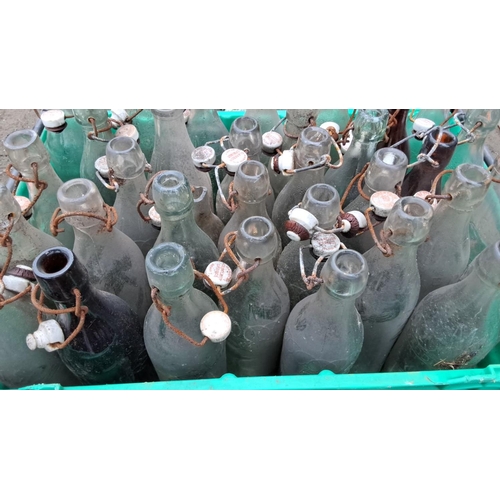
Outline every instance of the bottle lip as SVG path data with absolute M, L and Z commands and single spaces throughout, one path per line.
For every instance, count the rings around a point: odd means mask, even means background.
M 177 273 L 185 264 L 186 260 L 190 259 L 184 247 L 178 243 L 170 242 L 166 242 L 153 247 L 148 253 L 146 257 L 146 261 L 149 268 L 154 274 L 159 275 L 170 276 Z M 171 255 L 175 255 L 176 261 L 167 266 L 161 264 L 162 260 L 164 263 L 164 257 L 166 252 L 170 252 Z
M 160 196 L 169 196 L 173 195 L 175 190 L 182 190 L 184 187 L 184 195 L 188 189 L 189 193 L 186 198 L 186 202 L 183 206 L 179 203 L 179 207 L 174 209 L 173 207 L 168 210 L 167 216 L 173 216 L 182 215 L 188 212 L 192 209 L 194 202 L 193 197 L 189 183 L 186 178 L 181 172 L 174 170 L 165 170 L 158 174 L 153 181 L 152 192 L 153 198 L 156 204 L 156 210 L 163 213 L 164 205 Z M 170 184 L 172 185 L 166 185 L 166 183 Z
M 490 172 L 484 168 L 478 165 L 468 163 L 464 163 L 459 165 L 455 168 L 455 174 L 458 180 L 465 185 L 479 188 L 490 182 L 492 177 Z
M 13 150 L 21 150 L 26 148 L 34 144 L 38 138 L 38 134 L 34 130 L 28 129 L 24 129 L 13 132 L 6 137 L 3 144 L 6 149 Z
M 44 251 L 41 253 L 34 259 L 32 267 L 33 272 L 37 278 L 46 279 L 51 279 L 59 277 L 63 275 L 73 266 L 75 259 L 73 252 L 67 248 L 62 246 L 60 247 L 54 247 Z

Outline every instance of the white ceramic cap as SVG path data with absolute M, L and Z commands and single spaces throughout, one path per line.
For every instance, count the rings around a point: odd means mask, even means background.
M 423 133 L 435 126 L 435 124 L 432 120 L 425 118 L 416 118 L 414 122 L 413 123 L 413 128 L 412 133 Z
M 290 170 L 294 168 L 294 154 L 293 150 L 284 150 L 282 155 L 279 155 L 278 160 L 278 167 L 280 171 L 280 172 L 284 173 L 286 170 Z
M 108 178 L 109 174 L 109 169 L 107 164 L 107 160 L 106 156 L 100 156 L 95 162 L 95 169 L 104 177 Z
M 324 233 L 316 232 L 311 239 L 311 244 L 315 255 L 320 256 L 329 256 L 331 255 L 340 249 L 340 240 L 336 234 L 332 233 Z
M 400 198 L 394 193 L 387 191 L 378 191 L 373 194 L 370 198 L 370 205 L 373 207 L 375 214 L 381 217 L 387 217 L 392 209 L 394 205 Z
M 43 112 L 40 117 L 45 128 L 54 128 L 61 127 L 65 122 L 65 116 L 63 110 L 59 110 L 53 109 L 55 110 L 48 110 Z
M 117 121 L 123 122 L 128 118 L 128 114 L 126 110 L 124 109 L 111 109 L 111 118 Z
M 228 286 L 231 281 L 232 277 L 232 270 L 230 266 L 220 261 L 215 261 L 210 263 L 207 267 L 204 272 L 211 280 L 215 285 L 224 288 Z
M 6 289 L 12 292 L 19 293 L 24 291 L 31 283 L 30 281 L 24 278 L 16 276 L 6 275 L 3 278 L 3 282 Z
M 37 331 L 32 334 L 28 334 L 26 338 L 26 343 L 29 349 L 32 350 L 45 348 L 46 351 L 50 352 L 56 350 L 48 345 L 57 342 L 65 342 L 64 333 L 60 326 L 56 320 L 47 320 L 40 323 Z
M 437 199 L 432 199 L 430 203 L 426 198 L 427 196 L 431 194 L 429 191 L 418 191 L 420 192 L 416 192 L 413 196 L 417 198 L 424 199 L 422 200 L 429 202 L 434 208 L 437 204 Z
M 192 151 L 191 156 L 193 162 L 196 167 L 202 167 L 202 163 L 203 164 L 213 165 L 215 161 L 216 157 L 215 151 L 212 147 L 208 146 L 201 146 L 196 148 Z
M 301 208 L 295 207 L 288 212 L 288 216 L 290 221 L 296 222 L 305 228 L 306 230 L 311 231 L 314 227 L 318 225 L 319 223 L 318 219 L 312 214 L 306 210 Z
M 340 142 L 340 147 L 341 151 L 343 154 L 346 153 L 350 146 L 352 141 L 353 136 L 352 134 L 352 130 L 349 130 L 347 134 L 347 140 L 345 145 L 342 144 L 342 142 Z
M 368 226 L 367 225 L 367 221 L 365 216 L 362 212 L 354 210 L 352 211 L 346 213 L 348 213 L 352 215 L 357 221 L 358 223 L 359 229 L 363 229 Z M 342 232 L 346 233 L 350 231 L 352 226 L 351 227 L 351 223 L 346 219 L 342 219 Z
M 117 137 L 123 136 L 124 137 L 129 137 L 137 141 L 139 140 L 139 134 L 137 129 L 134 125 L 130 124 L 125 124 L 118 128 L 115 135 Z
M 338 134 L 340 130 L 340 128 L 338 124 L 330 121 L 331 122 L 325 122 L 320 125 L 320 127 L 326 130 L 327 129 L 331 127 L 333 127 L 337 133 Z
M 30 202 L 29 198 L 22 196 L 15 195 L 14 197 L 20 206 L 22 211 L 23 211 L 28 207 L 31 202 Z M 32 210 L 31 210 L 25 215 L 27 215 L 31 214 Z
M 268 131 L 262 135 L 262 148 L 264 152 L 269 153 L 274 153 L 276 149 L 281 148 L 283 143 L 283 139 L 281 135 L 277 132 L 273 131 Z
M 151 218 L 151 222 L 154 226 L 161 227 L 161 220 L 160 216 L 156 210 L 154 206 L 150 208 L 148 213 L 150 218 Z
M 248 158 L 247 154 L 242 150 L 234 148 L 231 148 L 226 150 L 222 153 L 221 160 L 226 166 L 226 169 L 230 172 L 235 173 L 240 165 L 245 162 Z
M 218 310 L 213 310 L 204 315 L 200 322 L 200 328 L 203 335 L 209 338 L 210 341 L 214 343 L 219 343 L 224 341 L 229 335 L 231 331 L 231 318 L 225 313 Z

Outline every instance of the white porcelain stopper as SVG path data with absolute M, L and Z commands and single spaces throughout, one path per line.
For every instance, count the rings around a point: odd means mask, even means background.
M 48 110 L 43 112 L 40 117 L 45 128 L 54 128 L 61 127 L 65 122 L 65 118 L 64 111 L 55 109 L 53 110 Z
M 268 131 L 262 135 L 262 147 L 263 151 L 270 154 L 275 152 L 279 147 L 280 149 L 283 143 L 283 138 L 278 132 L 274 131 Z
M 221 156 L 221 160 L 225 165 L 227 170 L 232 173 L 236 172 L 241 164 L 248 160 L 247 154 L 242 150 L 234 148 L 231 148 L 224 151 Z
M 218 310 L 211 311 L 204 315 L 200 322 L 200 328 L 203 335 L 209 338 L 209 340 L 215 343 L 223 342 L 229 335 L 231 331 L 231 319 L 227 314 Z
M 396 194 L 388 191 L 378 191 L 373 194 L 370 198 L 370 204 L 373 208 L 375 214 L 381 217 L 387 217 L 392 209 L 394 205 L 399 198 Z
M 191 156 L 193 162 L 195 166 L 199 168 L 203 166 L 203 164 L 209 165 L 213 165 L 215 161 L 216 157 L 215 151 L 212 147 L 208 146 L 201 146 L 196 148 L 192 151 Z
M 204 274 L 206 274 L 216 286 L 223 288 L 227 287 L 231 281 L 232 277 L 232 270 L 229 265 L 223 262 L 219 261 L 214 261 L 209 264 L 205 270 Z M 209 287 L 208 283 L 204 283 Z
M 57 349 L 50 348 L 49 344 L 57 342 L 65 342 L 64 333 L 60 326 L 56 320 L 51 319 L 40 323 L 37 331 L 32 334 L 28 334 L 26 338 L 26 344 L 30 350 L 40 349 L 44 348 L 46 351 L 51 352 Z

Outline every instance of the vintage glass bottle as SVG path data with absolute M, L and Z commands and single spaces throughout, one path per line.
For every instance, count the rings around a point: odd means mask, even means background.
M 256 119 L 244 116 L 238 118 L 232 123 L 229 135 L 229 140 L 232 148 L 245 151 L 248 160 L 260 161 L 262 150 L 262 137 L 259 124 Z M 227 224 L 232 215 L 228 208 L 222 202 L 220 193 L 218 192 L 216 198 L 216 210 L 217 214 L 224 224 Z M 223 180 L 221 184 L 221 189 L 227 200 L 229 191 L 229 187 L 234 178 L 230 175 L 235 173 L 227 169 L 228 174 Z M 275 199 L 273 191 L 270 187 L 265 201 L 268 213 L 272 212 Z
M 146 267 L 151 287 L 156 287 L 159 291 L 159 296 L 163 304 L 171 308 L 169 319 L 170 323 L 199 344 L 204 338 L 200 328 L 200 322 L 207 312 L 218 310 L 216 305 L 205 293 L 193 288 L 194 276 L 189 255 L 183 247 L 176 243 L 162 243 L 151 250 L 146 257 Z M 221 377 L 226 371 L 226 355 L 225 342 L 216 343 L 209 341 L 199 347 L 181 337 L 165 324 L 161 314 L 153 303 L 148 313 L 144 325 L 144 336 L 147 349 L 160 380 L 182 380 Z
M 286 244 L 287 240 L 286 235 L 285 223 L 288 218 L 288 212 L 301 201 L 305 193 L 310 186 L 323 182 L 325 177 L 325 166 L 320 166 L 313 169 L 300 172 L 293 174 L 292 179 L 281 191 L 276 200 L 272 213 L 272 220 L 280 236 L 282 244 Z M 297 146 L 294 151 L 294 168 L 296 169 L 319 163 L 322 156 L 329 154 L 332 141 L 331 137 L 325 129 L 313 125 L 302 130 Z
M 179 109 L 151 109 L 154 118 L 155 128 L 155 140 L 151 163 L 153 174 L 163 170 L 173 170 L 183 173 L 191 186 L 203 186 L 207 188 L 210 200 L 213 200 L 212 189 L 212 185 L 208 173 L 204 173 L 196 169 L 193 165 L 191 154 L 195 149 L 187 131 L 183 115 L 183 110 Z
M 115 181 L 119 184 L 119 189 L 114 206 L 118 216 L 118 221 L 115 227 L 131 238 L 141 250 L 145 258 L 147 253 L 154 245 L 158 236 L 156 229 L 151 225 L 142 220 L 137 211 L 136 205 L 141 193 L 145 192 L 146 182 L 144 171 L 146 164 L 146 158 L 137 142 L 129 137 L 115 137 L 106 145 L 106 159 L 108 168 L 112 170 Z
M 344 156 L 342 165 L 338 170 L 330 169 L 325 176 L 325 182 L 336 188 L 340 196 L 342 196 L 352 178 L 359 173 L 366 163 L 369 162 L 375 152 L 378 142 L 383 138 L 385 133 L 389 115 L 388 110 L 382 109 L 359 109 L 356 113 L 353 123 L 354 125 L 352 141 L 347 151 Z M 349 204 L 354 198 L 352 191 L 346 200 L 346 204 Z
M 84 140 L 84 147 L 80 165 L 80 178 L 84 178 L 96 183 L 96 186 L 104 200 L 109 205 L 113 205 L 116 197 L 116 193 L 106 188 L 96 177 L 95 161 L 99 158 L 106 155 L 106 143 L 114 137 L 110 129 L 99 134 L 99 140 L 90 139 L 89 134 L 93 133 L 93 125 L 89 122 L 89 118 L 94 118 L 97 130 L 108 128 L 108 112 L 104 109 L 73 109 L 73 113 L 76 121 L 81 127 L 81 133 Z
M 446 169 L 454 153 L 457 143 L 457 139 L 455 135 L 448 131 L 443 129 L 435 128 L 426 136 L 423 142 L 421 153 L 428 154 L 435 145 L 440 134 L 440 129 L 442 133 L 441 139 L 435 150 L 430 157 L 439 164 L 436 166 L 426 160 L 416 164 L 405 177 L 402 186 L 402 196 L 411 196 L 420 191 L 430 191 L 435 177 L 442 171 Z M 441 183 L 439 182 L 436 188 L 436 194 L 441 194 Z
M 361 350 L 363 339 L 363 324 L 355 306 L 355 300 L 364 290 L 368 277 L 368 266 L 363 256 L 353 250 L 340 250 L 329 258 L 321 273 L 323 283 L 318 291 L 299 302 L 291 312 L 286 324 L 280 363 L 281 375 L 296 375 L 317 374 L 324 370 L 330 370 L 338 374 L 347 373 L 355 362 Z
M 384 366 L 384 371 L 413 371 L 473 368 L 492 350 L 499 340 L 500 322 L 499 294 L 500 290 L 500 241 L 489 246 L 475 258 L 468 273 L 461 281 L 435 290 L 427 295 L 417 306 L 390 353 Z
M 112 294 L 97 289 L 91 284 L 87 270 L 79 261 L 71 250 L 59 246 L 44 251 L 33 261 L 33 272 L 44 295 L 54 302 L 59 310 L 75 306 L 75 296 L 73 291 L 76 287 L 81 294 L 81 305 L 88 308 L 82 329 L 66 347 L 56 350 L 63 362 L 82 383 L 93 385 L 156 381 L 157 377 L 145 348 L 141 322 L 138 317 L 123 300 Z M 56 320 L 63 332 L 64 339 L 68 338 L 80 322 L 80 318 L 72 313 L 65 313 L 56 316 Z M 38 350 L 45 347 L 45 342 L 38 342 L 32 334 L 26 340 L 31 349 Z
M 290 241 L 285 246 L 278 262 L 277 271 L 285 283 L 289 292 L 291 309 L 304 298 L 314 293 L 317 289 L 308 290 L 301 276 L 300 267 L 300 248 L 303 248 L 302 252 L 304 267 L 307 275 L 311 273 L 317 260 L 320 256 L 315 254 L 309 238 L 303 241 Z M 311 186 L 306 192 L 302 201 L 301 208 L 315 216 L 318 221 L 318 226 L 323 229 L 331 229 L 335 226 L 340 209 L 340 197 L 336 190 L 329 185 L 324 183 Z M 318 267 L 317 275 L 319 275 L 326 261 L 326 258 Z
M 361 352 L 350 373 L 371 373 L 380 371 L 389 352 L 417 303 L 420 289 L 420 280 L 417 259 L 417 248 L 426 240 L 432 220 L 433 210 L 429 203 L 421 199 L 413 197 L 405 197 L 397 201 L 383 225 L 392 254 L 388 257 L 374 246 L 363 255 L 370 270 L 367 286 L 361 296 L 356 299 L 356 307 L 362 319 L 364 328 L 364 339 Z
M 145 267 L 143 254 L 133 240 L 118 229 L 114 228 L 110 231 L 106 230 L 105 223 L 98 219 L 84 216 L 71 216 L 65 220 L 75 228 L 75 244 L 73 250 L 80 262 L 87 268 L 92 285 L 99 289 L 116 295 L 125 301 L 129 306 L 139 317 L 143 321 L 151 302 Z M 95 184 L 87 179 L 74 179 L 63 184 L 58 190 L 57 197 L 62 213 L 81 211 L 97 215 L 105 218 L 106 214 L 102 198 Z
M 374 154 L 366 171 L 364 179 L 363 191 L 367 197 L 371 198 L 374 193 L 384 191 L 392 193 L 396 193 L 398 184 L 402 184 L 408 164 L 408 159 L 404 153 L 392 147 L 378 149 Z M 368 250 L 374 246 L 374 242 L 369 231 L 365 230 L 362 234 L 352 237 L 342 234 L 338 234 L 341 241 L 349 248 L 357 251 L 363 254 Z M 356 198 L 344 208 L 345 212 L 359 211 L 363 213 L 370 207 L 370 201 L 366 199 L 359 193 Z M 378 234 L 382 228 L 383 224 L 375 226 L 376 234 Z M 353 187 L 353 192 L 358 193 L 357 187 Z
M 228 371 L 238 376 L 269 376 L 277 373 L 285 323 L 289 313 L 289 296 L 286 286 L 274 269 L 272 261 L 278 243 L 276 231 L 271 221 L 263 217 L 249 217 L 241 224 L 236 240 L 236 252 L 244 267 L 248 268 L 258 260 L 258 266 L 248 274 L 248 278 L 236 289 L 225 296 L 232 324 L 232 331 L 226 342 Z
M 441 199 L 437 205 L 428 239 L 419 249 L 417 255 L 421 281 L 420 300 L 433 290 L 458 281 L 465 270 L 469 261 L 470 248 L 469 223 L 474 209 L 482 202 L 491 183 L 491 174 L 481 166 L 470 164 L 461 164 L 454 170 L 444 187 L 444 192 L 452 196 L 451 200 Z
M 398 143 L 407 137 L 406 128 L 409 109 L 389 109 L 389 114 L 394 117 L 395 123 L 391 127 L 388 134 L 388 141 L 383 140 L 379 143 L 378 148 L 391 147 L 395 144 Z M 409 142 L 408 140 L 395 147 L 404 153 L 408 159 L 410 155 Z M 397 114 L 394 116 L 394 115 L 397 110 Z
M 261 216 L 271 220 L 266 205 L 270 188 L 269 177 L 266 167 L 258 161 L 252 160 L 248 160 L 239 167 L 234 177 L 234 189 L 237 193 L 237 207 L 231 218 L 220 234 L 218 244 L 218 248 L 221 253 L 224 248 L 224 237 L 228 232 L 237 231 L 244 220 L 252 216 Z M 281 241 L 279 241 L 278 249 L 274 257 L 276 264 L 281 250 Z
M 0 383 L 9 388 L 17 388 L 42 383 L 46 384 L 57 383 L 66 386 L 78 385 L 78 381 L 70 371 L 63 364 L 56 353 L 44 351 L 30 352 L 26 346 L 25 337 L 38 328 L 37 313 L 36 309 L 32 306 L 29 293 L 15 301 L 0 307 Z M 12 256 L 7 273 L 19 265 L 31 267 L 33 260 L 41 251 L 60 244 L 55 238 L 43 232 L 29 224 L 22 215 L 20 207 L 7 187 L 0 185 L 0 239 L 4 236 L 6 231 L 13 221 L 13 226 L 10 232 L 10 236 L 12 243 Z M 9 290 L 7 279 L 5 276 L 3 281 L 6 288 L 1 295 L 7 300 L 12 298 L 19 292 Z M 4 267 L 9 253 L 8 248 L 0 246 L 0 270 Z M 22 282 L 23 286 L 28 284 Z
M 80 177 L 80 166 L 84 145 L 84 139 L 79 126 L 74 117 L 69 117 L 73 115 L 72 109 L 65 109 L 63 110 L 49 110 L 41 114 L 41 118 L 46 130 L 46 135 L 45 146 L 50 156 L 50 162 L 56 173 L 63 182 L 75 178 Z M 61 131 L 57 130 L 65 125 L 66 124 L 65 128 Z
M 30 219 L 31 224 L 45 233 L 50 234 L 50 225 L 52 214 L 58 205 L 56 196 L 57 190 L 63 184 L 50 164 L 48 153 L 40 139 L 34 130 L 27 129 L 11 133 L 4 141 L 4 147 L 15 169 L 19 171 L 22 176 L 33 179 L 35 175 L 32 166 L 34 162 L 38 165 L 38 179 L 47 183 L 47 187 L 33 207 Z M 72 229 L 66 223 L 65 232 L 58 235 L 58 242 L 72 249 L 75 237 Z M 27 183 L 30 201 L 36 197 L 38 190 L 34 183 Z
M 195 148 L 205 145 L 207 142 L 217 140 L 228 135 L 229 132 L 219 116 L 217 110 L 213 109 L 191 109 L 189 119 L 187 125 L 187 130 L 192 143 Z M 219 142 L 210 145 L 216 153 L 216 158 L 215 163 L 220 165 L 223 150 Z
M 223 222 L 212 211 L 208 194 L 208 190 L 204 187 L 198 186 L 193 186 L 193 194 L 194 200 L 193 210 L 196 223 L 211 239 L 217 246 L 219 237 L 224 227 Z
M 182 173 L 174 170 L 169 170 L 159 174 L 153 181 L 152 193 L 156 209 L 161 218 L 161 231 L 154 246 L 168 242 L 173 242 L 182 245 L 189 256 L 193 261 L 195 268 L 199 271 L 203 272 L 210 262 L 218 260 L 219 254 L 216 246 L 207 234 L 199 228 L 194 219 L 193 206 L 193 195 L 187 179 Z M 199 281 L 195 281 L 195 287 L 202 290 L 205 286 Z
M 151 159 L 154 147 L 155 133 L 155 125 L 153 115 L 150 109 L 143 109 L 138 115 L 133 118 L 132 123 L 137 129 L 140 139 L 140 146 L 148 162 L 151 162 Z M 129 109 L 128 112 L 129 116 L 133 116 L 139 109 Z
M 286 119 L 283 125 L 283 133 L 284 135 L 282 147 L 282 151 L 292 148 L 297 142 L 302 131 L 306 128 L 315 124 L 319 110 L 307 109 L 290 109 L 286 111 Z M 273 190 L 277 197 L 286 184 L 291 181 L 291 177 L 278 174 L 273 168 L 273 163 L 272 158 L 268 162 L 270 181 Z

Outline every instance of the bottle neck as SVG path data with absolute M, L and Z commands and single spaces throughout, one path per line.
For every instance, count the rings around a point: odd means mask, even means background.
M 307 188 L 315 184 L 324 183 L 325 171 L 324 167 L 320 167 L 314 169 L 301 172 L 294 174 L 292 179 L 289 183 L 293 186 L 305 186 L 307 190 Z
M 121 203 L 131 204 L 135 205 L 140 196 L 140 192 L 144 192 L 147 182 L 143 172 L 134 178 L 124 179 L 121 180 L 122 183 L 118 192 L 116 196 L 115 206 L 119 199 Z
M 190 210 L 184 214 L 175 216 L 169 215 L 159 212 L 161 220 L 161 227 L 160 238 L 164 241 L 181 241 L 187 238 L 191 239 L 195 235 L 198 230 L 198 226 L 196 224 L 193 210 Z
M 352 306 L 354 308 L 355 301 L 355 297 L 341 297 L 335 294 L 329 290 L 325 284 L 322 284 L 316 295 L 316 305 L 320 307 L 323 306 L 333 313 L 338 311 L 340 314 L 345 315 L 346 311 L 346 307 Z
M 190 139 L 184 120 L 183 114 L 179 113 L 168 117 L 162 116 L 154 115 L 155 133 L 155 148 L 156 146 L 167 148 L 174 144 L 177 147 L 188 145 L 191 152 L 194 147 Z

